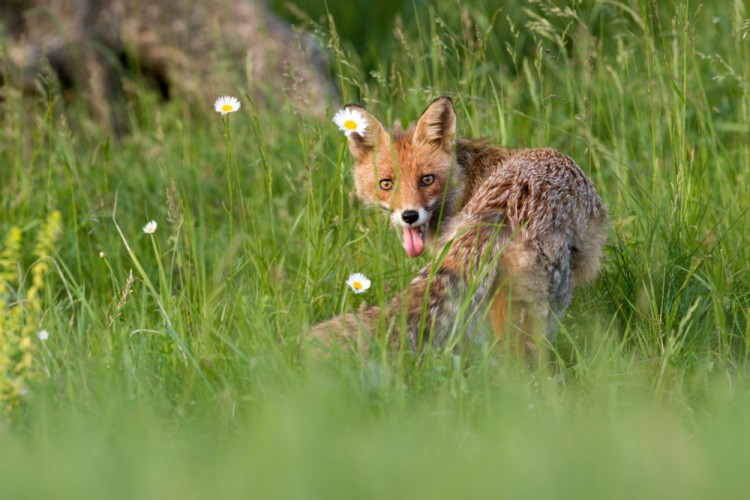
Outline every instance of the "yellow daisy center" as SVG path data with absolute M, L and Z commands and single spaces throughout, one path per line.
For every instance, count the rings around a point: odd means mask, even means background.
M 353 282 L 353 285 L 352 285 L 355 290 L 361 290 L 363 287 L 362 283 L 357 281 Z
M 232 111 L 233 107 L 231 104 L 224 104 L 223 106 L 222 104 L 221 110 L 225 112 L 229 112 Z
M 357 124 L 353 119 L 352 121 L 351 119 L 344 122 L 344 127 L 349 130 L 354 130 L 357 128 Z

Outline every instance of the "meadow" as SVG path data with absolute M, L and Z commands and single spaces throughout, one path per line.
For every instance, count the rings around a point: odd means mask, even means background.
M 583 0 L 562 8 L 551 1 L 507 2 L 441 0 L 398 4 L 398 16 L 356 43 L 339 35 L 335 16 L 305 17 L 300 8 L 289 14 L 315 35 L 330 57 L 329 75 L 341 97 L 322 118 L 297 112 L 282 91 L 262 102 L 250 98 L 255 80 L 226 91 L 242 100 L 240 111 L 221 117 L 207 101 L 203 109 L 175 99 L 165 102 L 134 76 L 127 106 L 129 133 L 118 138 L 103 131 L 81 104 L 65 104 L 55 79 L 41 73 L 36 98 L 0 86 L 0 467 L 0 498 L 490 498 L 712 498 L 745 496 L 750 458 L 750 223 L 750 13 L 742 0 L 720 3 Z M 531 368 L 486 344 L 467 352 L 432 352 L 421 358 L 374 343 L 370 355 L 338 351 L 323 359 L 309 356 L 301 340 L 307 325 L 341 312 L 384 301 L 406 285 L 428 258 L 409 260 L 383 214 L 367 210 L 354 199 L 346 140 L 330 119 L 343 102 L 361 102 L 385 123 L 414 121 L 433 97 L 451 95 L 458 111 L 458 135 L 488 138 L 510 147 L 554 147 L 574 158 L 595 183 L 612 216 L 603 268 L 596 282 L 579 290 L 543 365 Z M 363 272 L 374 284 L 366 293 L 353 295 L 344 282 L 354 272 Z M 151 219 L 158 223 L 152 235 L 142 230 Z

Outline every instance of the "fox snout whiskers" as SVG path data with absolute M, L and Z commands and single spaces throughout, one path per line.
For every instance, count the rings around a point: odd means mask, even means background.
M 438 199 L 430 203 L 425 207 L 425 211 L 429 212 L 433 212 L 435 209 L 439 208 L 444 204 L 442 199 Z

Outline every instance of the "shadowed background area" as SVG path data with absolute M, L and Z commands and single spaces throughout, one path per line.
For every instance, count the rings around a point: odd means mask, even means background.
M 88 107 L 102 124 L 111 124 L 120 129 L 126 124 L 123 108 L 132 100 L 140 85 L 158 94 L 161 98 L 203 102 L 240 85 L 249 86 L 253 96 L 266 104 L 280 106 L 280 93 L 285 93 L 300 110 L 320 114 L 334 90 L 324 76 L 324 57 L 312 38 L 293 28 L 274 14 L 260 1 L 203 0 L 199 1 L 173 0 L 158 2 L 143 0 L 7 0 L 0 8 L 5 44 L 2 60 L 2 72 L 7 84 L 23 88 L 28 93 L 34 91 L 36 77 L 47 63 L 69 100 L 77 95 L 85 100 Z

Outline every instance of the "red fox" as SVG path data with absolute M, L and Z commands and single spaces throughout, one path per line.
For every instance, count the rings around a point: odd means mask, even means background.
M 415 351 L 430 344 L 433 348 L 449 347 L 456 333 L 462 333 L 465 339 L 476 339 L 487 306 L 490 323 L 501 346 L 510 346 L 516 353 L 532 357 L 539 354 L 541 341 L 554 338 L 559 320 L 571 301 L 573 286 L 592 280 L 599 270 L 608 212 L 590 180 L 572 159 L 552 149 L 510 149 L 494 146 L 485 140 L 456 139 L 456 117 L 450 97 L 440 97 L 430 104 L 416 123 L 404 131 L 397 122 L 392 138 L 378 121 L 361 106 L 347 105 L 345 109 L 357 110 L 368 122 L 364 133 L 348 133 L 348 146 L 355 160 L 354 181 L 357 195 L 365 203 L 382 208 L 402 234 L 404 248 L 410 257 L 420 256 L 426 248 L 438 249 L 441 257 L 422 268 L 406 290 L 389 301 L 382 312 L 377 306 L 340 316 L 312 327 L 311 337 L 327 345 L 335 338 L 349 342 L 363 332 L 375 333 L 381 315 L 396 332 L 395 341 L 404 335 Z M 397 321 L 402 310 L 406 320 Z

